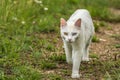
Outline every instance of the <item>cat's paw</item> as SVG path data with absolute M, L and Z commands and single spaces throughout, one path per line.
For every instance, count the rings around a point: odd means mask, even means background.
M 83 56 L 82 61 L 89 61 L 89 58 L 84 57 Z
M 74 78 L 80 78 L 80 74 L 72 73 L 71 77 Z

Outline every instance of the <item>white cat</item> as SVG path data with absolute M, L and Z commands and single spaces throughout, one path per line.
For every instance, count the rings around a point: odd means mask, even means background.
M 89 51 L 89 45 L 91 41 L 92 37 L 94 33 L 94 27 L 91 17 L 89 13 L 86 9 L 79 9 L 75 11 L 70 18 L 66 21 L 65 19 L 61 18 L 60 22 L 61 36 L 63 40 L 64 44 L 65 52 L 66 56 L 66 60 L 68 63 L 72 63 L 73 64 L 72 73 L 71 77 L 74 78 L 78 78 L 80 77 L 79 73 L 79 69 L 81 61 L 89 61 L 89 54 L 88 49 Z

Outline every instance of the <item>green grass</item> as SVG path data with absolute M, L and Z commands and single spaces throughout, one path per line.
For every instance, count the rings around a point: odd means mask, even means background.
M 92 42 L 100 42 L 99 38 L 95 35 L 94 35 L 92 39 Z
M 54 74 L 50 74 L 48 77 L 48 79 L 53 80 L 63 80 L 61 76 L 59 75 Z
M 109 2 L 109 6 L 117 9 L 120 9 L 119 2 L 120 4 L 120 0 L 112 0 Z M 113 5 L 113 3 L 114 3 L 114 4 Z
M 45 61 L 41 61 L 41 63 L 40 67 L 43 69 L 55 69 L 57 67 L 56 64 L 56 63 L 44 60 Z
M 115 44 L 116 49 L 117 48 L 120 48 L 120 44 Z
M 120 8 L 119 4 L 119 0 L 110 0 L 112 1 L 106 0 L 102 1 L 102 0 L 64 0 L 66 1 L 60 0 L 53 0 L 51 3 L 51 0 L 40 0 L 43 2 L 41 3 L 37 3 L 33 0 L 1 0 L 0 3 L 0 80 L 9 80 L 7 79 L 14 80 L 34 80 L 32 79 L 38 80 L 46 78 L 45 73 L 44 75 L 41 71 L 43 70 L 56 69 L 57 67 L 58 62 L 65 62 L 65 55 L 61 54 L 60 55 L 56 55 L 57 51 L 61 51 L 62 49 L 59 50 L 56 46 L 59 37 L 58 36 L 56 40 L 55 34 L 59 36 L 59 19 L 62 17 L 68 19 L 69 17 L 76 9 L 81 8 L 85 8 L 89 10 L 91 14 L 93 19 L 98 20 L 104 21 L 98 24 L 96 22 L 95 25 L 96 33 L 100 29 L 97 27 L 106 26 L 105 21 L 109 21 L 118 22 L 120 19 L 119 17 L 114 17 L 114 15 L 110 12 L 109 8 L 116 8 L 116 9 Z M 52 74 L 47 76 L 52 80 L 63 80 L 63 78 L 57 74 L 56 75 Z M 106 73 L 107 77 L 109 75 L 117 80 L 117 77 L 119 80 L 119 76 L 113 76 L 118 74 L 115 72 L 115 74 L 113 74 L 114 72 L 110 72 Z M 99 40 L 97 37 L 93 37 L 93 42 L 99 42 Z M 44 34 L 48 34 L 47 37 L 49 37 L 49 39 L 43 36 L 45 36 Z M 48 55 L 51 55 L 54 51 L 54 55 L 50 56 Z M 92 57 L 96 57 L 96 55 L 92 55 Z M 49 34 L 54 34 L 53 36 L 49 35 Z M 49 8 L 46 11 L 45 8 Z M 43 35 L 42 39 L 41 35 Z M 115 4 L 112 3 L 114 2 Z
M 99 58 L 98 54 L 92 53 L 91 55 L 90 53 L 90 58 L 94 58 L 99 59 Z
M 15 79 L 22 80 L 27 80 L 32 79 L 30 80 L 35 79 L 37 80 L 42 79 L 42 77 L 43 75 L 38 71 L 34 69 L 29 66 L 30 67 L 25 66 L 21 66 L 19 67 L 15 67 L 13 70 L 14 74 L 14 78 L 13 79 L 15 78 Z M 17 77 L 18 78 L 16 78 L 16 77 Z
M 50 56 L 49 59 L 53 61 L 64 62 L 66 61 L 65 55 L 58 55 L 54 54 Z
M 108 27 L 108 26 L 105 21 L 96 21 L 95 20 L 94 25 L 95 32 L 99 32 L 101 26 L 102 27 Z

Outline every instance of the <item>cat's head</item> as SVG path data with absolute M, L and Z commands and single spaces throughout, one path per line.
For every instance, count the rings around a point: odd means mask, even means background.
M 75 22 L 67 22 L 65 19 L 61 18 L 60 21 L 60 23 L 61 35 L 64 40 L 71 43 L 76 41 L 76 39 L 78 39 L 80 33 L 81 23 L 81 19 L 79 19 Z

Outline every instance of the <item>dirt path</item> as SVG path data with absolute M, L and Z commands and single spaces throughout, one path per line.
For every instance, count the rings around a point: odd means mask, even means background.
M 120 23 L 106 23 L 109 25 L 102 27 L 101 26 L 98 33 L 97 31 L 95 35 L 100 39 L 100 41 L 96 43 L 96 42 L 91 44 L 90 48 L 90 52 L 91 54 L 95 54 L 98 55 L 98 62 L 100 61 L 104 61 L 117 60 L 119 57 L 120 59 L 120 48 L 117 48 L 118 43 L 120 46 Z M 93 62 L 93 58 L 92 60 L 89 60 L 91 61 L 86 63 L 82 62 L 81 66 L 80 71 L 82 75 L 80 79 L 83 80 L 101 80 L 101 79 L 103 76 L 104 71 L 101 69 L 101 65 L 98 63 L 97 62 L 97 61 Z M 71 79 L 71 73 L 72 65 L 67 64 L 65 61 L 61 63 L 59 62 L 58 61 L 57 68 L 50 70 L 44 70 L 43 73 L 47 75 L 53 74 L 56 75 L 56 74 L 62 77 L 62 79 L 67 80 L 80 80 L 78 79 Z M 57 45 L 56 43 L 57 51 L 55 52 L 53 52 L 49 55 L 55 54 L 60 55 L 64 54 L 64 51 L 62 47 L 63 44 L 60 36 L 56 36 L 57 40 Z M 49 35 L 49 38 L 53 37 L 53 35 Z M 48 78 L 47 76 L 45 80 L 50 80 L 52 79 L 48 79 Z M 92 69 L 92 71 L 89 70 Z M 89 77 L 86 77 L 87 76 Z
M 102 60 L 106 60 L 107 58 L 107 60 L 112 58 L 113 59 L 114 59 L 116 55 L 114 54 L 119 53 L 120 53 L 120 48 L 116 48 L 115 45 L 117 46 L 117 44 L 120 44 L 120 23 L 113 23 L 115 24 L 108 23 L 109 28 L 111 29 L 108 29 L 108 27 L 100 27 L 99 33 L 96 33 L 97 37 L 101 40 L 100 41 L 99 43 L 92 43 L 92 44 L 91 48 L 93 53 L 98 54 Z

